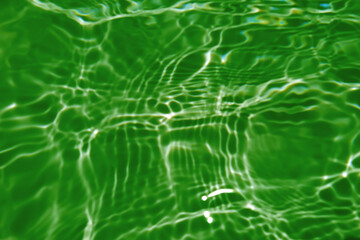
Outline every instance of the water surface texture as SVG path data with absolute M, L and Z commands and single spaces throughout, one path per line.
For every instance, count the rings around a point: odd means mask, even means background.
M 217 0 L 211 1 L 133 0 L 2 0 L 0 7 L 0 240 L 80 239 L 87 240 L 212 240 L 360 240 L 360 0 Z

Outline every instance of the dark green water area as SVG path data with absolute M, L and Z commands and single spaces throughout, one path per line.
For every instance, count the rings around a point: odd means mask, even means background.
M 0 5 L 0 240 L 9 240 L 263 240 L 360 240 L 360 0 L 214 0 L 207 1 L 137 0 L 1 0 Z

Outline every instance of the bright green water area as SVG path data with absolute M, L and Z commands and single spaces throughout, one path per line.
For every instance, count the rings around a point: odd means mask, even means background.
M 44 239 L 75 240 L 143 240 L 206 240 L 210 239 L 273 240 L 360 240 L 360 2 L 356 0 L 240 0 L 236 1 L 108 0 L 1 0 L 0 5 L 0 240 L 40 240 Z

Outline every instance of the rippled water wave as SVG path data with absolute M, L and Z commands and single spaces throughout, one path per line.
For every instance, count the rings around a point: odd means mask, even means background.
M 360 113 L 360 38 L 360 5 L 356 0 L 340 1 L 154 1 L 87 1 L 30 0 L 26 1 L 5 1 L 0 9 L 0 91 L 0 239 L 327 239 L 359 239 L 360 145 L 359 117 Z

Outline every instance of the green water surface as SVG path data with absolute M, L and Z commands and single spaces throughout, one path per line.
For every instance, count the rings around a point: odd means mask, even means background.
M 0 5 L 0 240 L 40 240 L 44 239 L 75 240 L 158 240 L 360 240 L 360 0 L 198 0 L 192 1 L 154 0 L 1 0 Z

